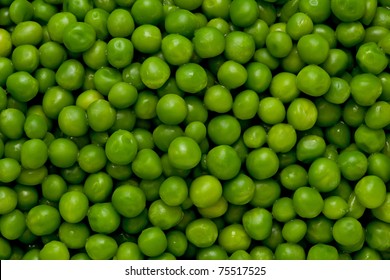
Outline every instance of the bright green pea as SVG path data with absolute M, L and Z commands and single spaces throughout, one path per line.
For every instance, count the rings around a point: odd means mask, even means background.
M 307 260 L 338 260 L 339 256 L 337 248 L 333 246 L 325 244 L 317 244 L 312 246 L 309 250 L 307 254 Z
M 324 204 L 323 199 L 321 195 L 318 190 L 313 188 L 304 186 L 299 188 L 294 192 L 293 197 L 293 202 L 294 208 L 298 215 L 303 218 L 313 218 L 317 216 L 321 213 Z
M 114 190 L 112 197 L 112 202 L 115 209 L 123 216 L 128 218 L 132 218 L 137 216 L 144 210 L 146 201 L 145 195 L 140 188 L 134 186 L 128 185 L 122 185 Z
M 34 235 L 41 236 L 51 234 L 55 232 L 59 227 L 61 222 L 61 218 L 58 210 L 52 206 L 46 205 L 38 205 L 34 207 L 27 213 L 26 222 L 28 228 Z
M 100 233 L 92 235 L 87 239 L 85 246 L 86 251 L 89 257 L 94 260 L 107 260 L 112 259 L 115 255 L 117 251 L 118 247 L 118 245 L 114 238 L 104 234 L 98 234 Z
M 267 210 L 263 208 L 254 208 L 246 212 L 245 213 L 242 218 L 242 222 L 245 230 L 252 239 L 257 240 L 263 240 L 268 237 L 271 233 L 272 225 L 272 214 Z
M 303 239 L 305 235 L 307 230 L 307 226 L 305 222 L 303 220 L 299 219 L 294 219 L 287 222 L 283 225 L 282 232 L 283 238 L 288 242 L 293 243 L 297 243 Z
M 68 249 L 64 243 L 59 241 L 53 240 L 44 245 L 39 254 L 39 258 L 42 260 L 69 260 L 70 256 L 70 254 Z
M 276 247 L 275 254 L 275 259 L 278 260 L 305 260 L 306 258 L 306 254 L 302 246 L 292 243 L 281 243 Z
M 257 114 L 258 108 L 259 98 L 256 92 L 252 90 L 244 90 L 237 94 L 234 99 L 232 106 L 232 110 L 234 115 L 237 119 L 244 120 L 252 119 Z
M 367 73 L 371 73 L 375 75 L 379 74 L 386 68 L 388 64 L 388 60 L 385 53 L 382 50 L 375 42 L 369 42 L 361 45 L 358 50 L 356 54 L 356 59 L 358 64 L 363 71 Z
M 253 199 L 255 191 L 255 185 L 252 179 L 248 176 L 242 173 L 240 173 L 234 178 L 226 182 L 223 187 L 223 195 L 226 200 L 230 203 L 236 205 L 245 205 Z
M 19 210 L 17 209 L 13 210 L 13 211 L 1 216 L 0 221 L 0 231 L 3 237 L 4 237 L 8 240 L 15 240 L 19 238 L 24 232 L 26 228 L 25 215 Z
M 121 244 L 120 244 L 118 248 L 115 256 L 114 259 L 121 260 L 141 260 L 145 259 L 139 248 L 137 244 L 133 242 L 125 242 Z
M 354 134 L 354 138 L 356 145 L 357 143 L 358 148 L 365 152 L 369 153 L 373 153 L 378 152 L 383 149 L 383 148 L 385 144 L 385 134 L 383 129 L 372 129 L 367 126 L 363 124 L 356 129 L 356 130 Z
M 334 219 L 336 220 L 342 218 L 348 211 L 348 204 L 342 197 L 336 196 L 329 196 L 331 197 L 327 197 L 324 201 L 324 207 L 322 211 L 322 212 L 326 218 L 330 219 Z
M 215 224 L 212 220 L 204 218 L 200 218 L 190 222 L 186 228 L 185 234 L 189 242 L 200 248 L 204 248 L 209 247 L 214 244 L 218 237 L 218 232 L 217 228 Z
M 31 169 L 36 169 L 42 167 L 46 162 L 48 158 L 48 149 L 46 145 L 42 140 L 38 139 L 30 139 L 25 142 L 22 146 L 21 151 L 21 164 L 24 168 Z
M 150 204 L 148 211 L 148 216 L 149 220 L 152 224 L 154 226 L 158 227 L 163 230 L 167 230 L 177 225 L 183 217 L 183 213 L 181 207 L 177 206 L 171 206 L 167 205 L 161 200 L 155 200 Z
M 358 181 L 355 187 L 355 192 L 358 199 L 361 204 L 365 207 L 370 209 L 378 207 L 382 205 L 386 198 L 386 187 L 384 182 L 378 177 L 374 175 L 367 175 Z
M 241 165 L 241 161 L 236 152 L 231 146 L 225 145 L 218 145 L 209 151 L 206 158 L 206 162 L 208 170 L 210 174 L 222 180 L 228 180 L 233 178 L 237 175 L 240 170 Z
M 188 196 L 188 189 L 186 181 L 182 178 L 177 176 L 171 176 L 164 180 L 159 189 L 159 195 L 163 202 L 170 206 L 178 206 L 182 204 Z
M 112 194 L 113 186 L 113 178 L 111 178 L 109 174 L 102 171 L 95 173 L 91 174 L 86 177 L 84 182 L 83 191 L 88 198 L 88 200 L 94 203 L 103 202 L 107 201 Z M 114 206 L 115 208 L 115 203 Z
M 73 223 L 77 223 L 82 221 L 86 217 L 88 210 L 89 206 L 89 202 L 87 197 L 84 193 L 76 191 L 70 191 L 61 196 L 59 203 L 59 211 L 62 217 L 66 222 Z
M 147 256 L 151 257 L 155 257 L 161 254 L 166 250 L 167 246 L 167 238 L 165 234 L 160 228 L 156 227 L 150 227 L 142 231 L 138 238 L 138 245 L 142 253 Z
M 64 243 L 69 249 L 80 249 L 84 248 L 88 238 L 89 238 L 90 234 L 90 230 L 88 226 L 86 224 L 82 223 L 73 223 L 63 222 L 60 226 L 58 230 L 58 234 L 60 241 Z
M 113 232 L 119 228 L 120 224 L 120 214 L 116 211 L 111 202 L 105 202 L 103 203 L 96 203 L 89 207 L 87 214 L 88 222 L 91 229 L 95 232 L 105 234 L 109 234 Z
M 364 232 L 361 223 L 357 219 L 350 217 L 343 217 L 335 222 L 332 230 L 334 238 L 336 242 L 343 246 L 351 246 L 359 243 L 362 238 L 364 238 Z
M 290 164 L 281 170 L 280 175 L 280 181 L 282 185 L 286 188 L 291 190 L 295 190 L 300 187 L 307 185 L 308 181 L 308 174 L 306 170 L 303 166 L 296 164 Z
M 105 152 L 108 159 L 112 162 L 117 164 L 124 165 L 128 164 L 132 162 L 136 156 L 138 148 L 137 142 L 135 138 L 131 132 L 123 130 L 118 130 L 111 135 L 107 141 L 105 148 Z
M 308 181 L 310 185 L 316 189 L 321 192 L 328 192 L 333 190 L 339 185 L 341 178 L 341 173 L 339 168 L 336 162 L 326 158 L 318 158 L 312 162 L 309 168 L 308 175 Z
M 21 172 L 21 166 L 19 162 L 12 158 L 4 158 L 0 159 L 0 181 L 4 183 L 9 183 L 17 179 Z

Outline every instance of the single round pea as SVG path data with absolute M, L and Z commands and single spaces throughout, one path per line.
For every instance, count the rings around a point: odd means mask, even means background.
M 149 207 L 148 212 L 148 218 L 152 225 L 158 227 L 163 230 L 167 230 L 175 226 L 179 223 L 183 216 L 183 212 L 180 206 L 171 206 L 167 205 L 160 199 L 152 202 Z
M 223 62 L 221 66 L 219 68 L 217 72 L 217 78 L 220 84 L 224 86 L 229 89 L 234 89 L 238 88 L 246 83 L 248 76 L 248 74 L 246 68 L 241 64 L 233 60 L 228 60 L 224 62 Z
M 87 197 L 84 193 L 76 191 L 71 191 L 66 193 L 60 198 L 59 203 L 59 211 L 62 217 L 66 222 L 73 223 L 77 223 L 82 221 L 86 217 L 88 210 L 89 206 L 89 202 Z
M 60 226 L 58 230 L 58 234 L 60 241 L 64 243 L 69 249 L 81 249 L 85 247 L 86 242 L 90 235 L 90 230 L 88 226 L 86 224 L 82 223 L 73 223 L 63 222 Z
M 116 188 L 112 195 L 112 203 L 115 209 L 123 216 L 128 218 L 132 218 L 137 216 L 143 211 L 145 207 L 146 201 L 145 195 L 140 188 L 130 185 L 123 185 Z
M 361 73 L 363 74 L 358 74 L 354 76 L 350 82 L 351 94 L 354 100 L 358 105 L 365 106 L 370 106 L 374 104 L 379 96 L 381 95 L 382 87 L 381 81 L 378 77 L 371 73 Z
M 133 17 L 131 13 L 127 10 L 122 8 L 118 8 L 118 9 L 113 10 L 109 15 L 107 19 L 107 29 L 109 33 L 112 37 L 123 37 L 123 38 L 127 37 L 133 33 L 135 26 Z
M 358 181 L 355 187 L 355 192 L 358 199 L 361 204 L 365 207 L 370 209 L 378 207 L 382 205 L 386 198 L 386 187 L 384 182 L 378 177 L 374 175 L 367 175 Z
M 240 169 L 241 165 L 241 161 L 238 156 L 237 152 L 231 146 L 225 145 L 218 145 L 209 151 L 206 158 L 206 162 L 208 170 L 210 174 L 222 180 L 228 180 L 234 178 L 238 173 Z
M 322 212 L 326 218 L 336 220 L 342 218 L 348 211 L 348 204 L 342 197 L 338 196 L 329 196 L 331 197 L 327 197 L 324 201 L 324 207 L 322 211 Z
M 120 224 L 120 215 L 115 209 L 111 202 L 105 202 L 103 203 L 96 203 L 89 207 L 87 214 L 88 222 L 91 228 L 95 232 L 105 234 L 109 234 L 113 232 L 119 228 Z
M 21 167 L 20 163 L 16 160 L 12 158 L 3 158 L 1 159 L 0 160 L 0 182 L 7 183 L 9 183 L 17 179 L 21 172 Z
M 250 175 L 254 178 L 258 180 L 266 179 L 271 177 L 276 174 L 279 168 L 279 160 L 275 152 L 269 148 L 264 147 L 254 150 L 249 153 L 246 159 L 246 167 Z
M 175 138 L 169 145 L 168 150 L 168 157 L 171 164 L 175 167 L 181 169 L 187 170 L 193 168 L 200 162 L 201 158 L 201 151 L 198 144 L 192 138 L 184 136 Z
M 293 243 L 297 243 L 303 239 L 305 235 L 307 230 L 307 226 L 305 222 L 303 220 L 299 219 L 294 219 L 287 222 L 283 225 L 282 231 L 282 235 L 284 239 L 288 242 Z
M 256 246 L 251 249 L 250 254 L 251 258 L 255 260 L 272 260 L 274 259 L 274 255 L 273 251 L 269 248 L 268 247 L 259 245 L 260 246 Z
M 213 221 L 209 219 L 204 218 L 200 218 L 193 221 L 188 224 L 185 231 L 186 236 L 189 242 L 200 248 L 204 248 L 209 247 L 214 244 L 218 237 L 218 232 L 217 227 Z
M 26 224 L 28 228 L 34 235 L 41 236 L 51 234 L 57 230 L 60 225 L 61 219 L 59 211 L 55 208 L 51 206 L 47 205 L 37 205 L 30 209 L 31 210 L 27 213 L 26 220 Z
M 49 145 L 48 152 L 48 156 L 51 163 L 56 166 L 62 168 L 67 168 L 72 166 L 77 160 L 79 150 L 77 146 L 74 142 L 69 139 L 65 138 L 57 138 Z
M 115 255 L 117 251 L 118 247 L 118 245 L 114 238 L 110 236 L 103 234 L 98 233 L 90 236 L 87 240 L 85 246 L 86 251 L 89 257 L 94 260 L 107 260 L 112 259 Z
M 293 201 L 291 198 L 287 197 L 282 197 L 277 199 L 274 203 L 272 207 L 272 214 L 275 219 L 276 220 L 280 222 L 286 222 L 295 218 L 296 214 L 296 212 L 294 208 Z
M 272 215 L 269 211 L 264 208 L 254 208 L 244 213 L 242 219 L 242 223 L 246 232 L 252 239 L 257 240 L 263 240 L 267 238 L 271 234 L 272 224 Z
M 251 205 L 255 207 L 270 207 L 274 203 L 276 199 L 278 199 L 281 193 L 281 188 L 278 182 L 274 180 L 270 179 L 265 179 L 263 180 L 256 180 L 255 183 L 255 192 L 251 201 L 250 202 Z
M 302 246 L 298 244 L 290 243 L 281 243 L 276 247 L 275 254 L 275 259 L 278 260 L 305 260 L 306 258 L 306 254 Z
M 316 121 L 317 121 L 318 111 L 315 105 L 311 100 L 304 98 L 298 98 L 291 102 L 287 109 L 287 119 L 288 123 L 292 125 L 296 130 L 307 130 L 313 127 Z
M 338 260 L 339 256 L 337 248 L 333 246 L 325 244 L 317 244 L 310 247 L 310 248 L 307 254 L 307 260 Z
M 156 227 L 150 227 L 142 231 L 138 238 L 138 245 L 142 253 L 147 256 L 151 257 L 155 257 L 163 253 L 167 248 L 167 238 L 165 234 L 160 228 Z
M 189 190 L 189 195 L 191 199 L 195 206 L 200 207 L 208 207 L 213 205 L 219 200 L 222 195 L 222 185 L 220 181 L 215 177 L 211 175 L 203 175 L 198 177 L 191 182 Z
M 296 212 L 300 217 L 305 218 L 313 218 L 319 215 L 323 208 L 324 202 L 322 197 L 318 190 L 313 188 L 304 186 L 299 188 L 294 192 L 293 197 L 293 202 L 294 208 Z
M 99 171 L 105 167 L 107 160 L 104 149 L 103 147 L 93 144 L 88 144 L 81 148 L 79 152 L 79 155 L 77 160 L 79 165 L 81 169 L 88 173 L 94 173 Z
M 362 238 L 364 238 L 364 232 L 361 224 L 357 219 L 350 217 L 344 217 L 336 221 L 333 227 L 333 236 L 336 242 L 344 246 L 351 246 L 356 244 L 359 243 Z
M 242 224 L 233 224 L 225 227 L 221 230 L 218 236 L 218 244 L 223 248 L 229 253 L 232 253 L 238 250 L 247 250 L 249 247 L 251 242 L 251 238 L 250 237 L 246 232 Z
M 280 173 L 280 181 L 282 185 L 286 188 L 290 190 L 295 190 L 299 188 L 300 187 L 307 185 L 308 181 L 308 174 L 306 170 L 303 166 L 296 164 L 291 164 L 282 169 Z
M 331 220 L 322 215 L 320 215 L 316 217 L 307 221 L 307 231 L 305 237 L 306 240 L 312 244 L 324 243 L 328 243 L 332 241 L 333 239 L 332 229 L 335 222 Z
M 188 196 L 188 189 L 186 181 L 182 178 L 177 176 L 172 176 L 167 178 L 166 178 L 159 188 L 159 195 L 163 202 L 170 206 L 178 206 L 182 204 Z
M 119 245 L 115 257 L 114 255 L 114 259 L 119 260 L 143 260 L 144 256 L 140 250 L 137 244 L 133 242 L 126 241 Z
M 53 240 L 45 244 L 43 248 L 41 250 L 39 254 L 39 258 L 42 260 L 69 260 L 70 256 L 69 250 L 68 249 L 64 243 L 60 241 Z
M 54 202 L 58 202 L 63 195 L 67 190 L 68 187 L 66 181 L 60 176 L 56 174 L 49 174 L 43 181 L 41 185 L 41 189 L 43 197 L 49 200 Z
M 46 145 L 42 140 L 38 139 L 30 139 L 25 142 L 22 146 L 21 151 L 21 164 L 24 168 L 31 169 L 36 169 L 42 167 L 46 162 L 48 158 L 48 149 Z
M 15 240 L 19 238 L 23 234 L 26 229 L 25 215 L 20 211 L 20 210 L 16 209 L 6 214 L 1 216 L 0 221 L 0 231 L 3 237 L 4 237 L 8 240 Z
M 131 163 L 135 158 L 137 153 L 138 147 L 137 142 L 135 138 L 131 132 L 123 130 L 118 130 L 112 133 L 107 141 L 105 148 L 105 152 L 108 159 L 112 162 L 117 164 L 124 165 Z
M 358 148 L 364 152 L 371 153 L 373 153 L 381 151 L 384 147 L 385 143 L 385 139 L 386 137 L 383 129 L 372 129 L 368 127 L 364 124 L 362 124 L 355 130 L 354 137 L 355 142 Z

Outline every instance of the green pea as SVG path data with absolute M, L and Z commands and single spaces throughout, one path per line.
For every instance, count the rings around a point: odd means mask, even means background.
M 267 210 L 263 208 L 254 208 L 246 212 L 245 213 L 242 218 L 242 222 L 245 230 L 252 239 L 257 240 L 263 240 L 268 237 L 271 233 L 272 225 L 272 214 Z
M 251 243 L 251 239 L 250 237 L 245 230 L 243 225 L 239 224 L 233 224 L 225 227 L 221 230 L 218 236 L 218 244 L 228 252 L 228 253 L 232 253 L 238 250 L 247 250 L 249 247 Z
M 274 203 L 272 207 L 272 215 L 275 219 L 276 220 L 280 222 L 286 222 L 295 218 L 296 214 L 296 212 L 294 208 L 293 201 L 291 198 L 287 197 L 282 197 L 277 199 Z
M 105 234 L 109 234 L 113 232 L 119 228 L 120 224 L 120 216 L 113 206 L 112 202 L 105 202 L 103 203 L 96 203 L 89 207 L 87 214 L 88 222 L 91 229 L 95 232 Z
M 118 260 L 143 260 L 144 256 L 141 252 L 137 244 L 133 242 L 123 242 L 125 243 L 120 244 L 117 250 L 116 254 L 114 258 Z
M 94 260 L 107 260 L 112 259 L 115 255 L 117 251 L 118 247 L 118 245 L 114 238 L 110 236 L 103 234 L 98 233 L 92 235 L 88 238 L 86 243 L 85 246 L 86 251 L 89 257 Z
M 39 254 L 39 258 L 42 260 L 69 260 L 70 256 L 69 250 L 68 249 L 65 244 L 59 241 L 53 240 L 55 241 L 51 241 L 44 245 Z
M 337 248 L 333 246 L 325 244 L 316 244 L 311 247 L 308 252 L 307 257 L 308 260 L 338 260 L 339 256 Z
M 163 230 L 167 230 L 173 227 L 179 223 L 183 216 L 182 209 L 178 206 L 171 206 L 167 205 L 161 200 L 155 200 L 150 204 L 148 211 L 148 217 L 153 226 L 159 227 Z
M 138 238 L 138 245 L 142 253 L 147 256 L 151 257 L 155 257 L 163 253 L 167 248 L 167 238 L 165 234 L 160 228 L 156 227 L 150 227 L 142 231 Z
M 200 218 L 202 219 L 197 219 L 189 223 L 186 229 L 185 233 L 187 238 L 189 242 L 200 248 L 206 248 L 212 246 L 217 239 L 218 235 L 217 228 L 215 224 L 212 220 L 204 218 Z
M 81 249 L 85 247 L 88 238 L 89 238 L 90 234 L 90 230 L 86 224 L 82 223 L 73 223 L 63 222 L 60 226 L 58 230 L 58 233 L 60 241 L 64 243 L 69 249 Z
M 378 177 L 374 175 L 367 175 L 358 181 L 355 187 L 355 192 L 358 199 L 361 204 L 365 207 L 370 209 L 378 207 L 382 205 L 386 198 L 386 187 L 383 181 Z
M 256 246 L 251 249 L 250 254 L 251 258 L 255 260 L 272 260 L 274 259 L 274 255 L 272 250 L 265 246 Z
M 101 171 L 96 173 L 91 174 L 86 177 L 83 190 L 89 201 L 94 202 L 92 203 L 105 202 L 109 198 L 112 193 L 113 185 L 113 181 L 111 177 L 106 173 Z
M 356 130 L 354 134 L 354 138 L 356 145 L 357 143 L 358 148 L 365 152 L 369 153 L 373 153 L 378 152 L 383 149 L 383 148 L 385 144 L 385 134 L 383 129 L 372 129 L 367 126 L 363 124 L 356 129 Z
M 304 249 L 300 245 L 292 243 L 281 243 L 276 247 L 275 254 L 275 259 L 278 260 L 304 260 L 306 259 L 306 255 Z
M 228 255 L 225 249 L 218 245 L 215 244 L 211 246 L 206 248 L 201 248 L 196 254 L 196 259 L 199 260 L 226 260 L 228 259 Z
M 133 134 L 127 131 L 123 130 L 118 130 L 111 135 L 107 141 L 105 148 L 105 152 L 107 157 L 110 161 L 114 163 L 123 165 L 128 164 L 133 161 L 136 156 L 137 150 L 138 148 L 136 140 L 133 135 Z
M 21 172 L 21 166 L 19 162 L 12 158 L 4 158 L 0 159 L 0 181 L 4 183 L 9 183 L 17 179 Z
M 26 224 L 28 228 L 34 235 L 41 236 L 51 234 L 57 230 L 60 225 L 61 220 L 59 212 L 56 208 L 48 205 L 37 205 L 31 209 L 27 214 L 26 220 Z
M 331 220 L 322 215 L 321 215 L 309 220 L 307 223 L 307 231 L 305 237 L 305 239 L 311 243 L 312 244 L 324 243 L 328 243 L 332 241 L 333 239 L 332 228 L 334 224 L 335 223 Z
M 134 186 L 128 185 L 124 185 L 115 189 L 112 195 L 112 201 L 113 205 L 118 212 L 125 217 L 130 218 L 137 216 L 143 211 L 145 207 L 146 199 L 144 194 L 141 189 Z
M 304 186 L 299 188 L 294 192 L 293 197 L 293 202 L 294 208 L 298 215 L 303 218 L 313 218 L 317 216 L 321 213 L 324 204 L 323 199 L 321 195 L 317 189 L 312 188 Z
M 280 184 L 276 181 L 271 179 L 266 179 L 262 180 L 258 180 L 254 181 L 255 183 L 255 190 L 254 195 L 250 203 L 252 205 L 255 207 L 264 207 L 264 208 L 272 206 L 272 205 L 276 199 L 278 199 L 281 193 L 281 188 Z
M 3 237 L 4 237 L 8 240 L 15 240 L 19 238 L 24 232 L 26 228 L 25 216 L 20 210 L 16 209 L 14 210 L 1 216 L 0 221 L 0 231 Z

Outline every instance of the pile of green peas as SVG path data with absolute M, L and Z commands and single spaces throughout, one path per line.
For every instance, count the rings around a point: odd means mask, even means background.
M 0 1 L 0 259 L 80 260 L 85 259 L 164 259 L 301 260 L 390 259 L 390 0 L 384 0 L 4 0 Z

